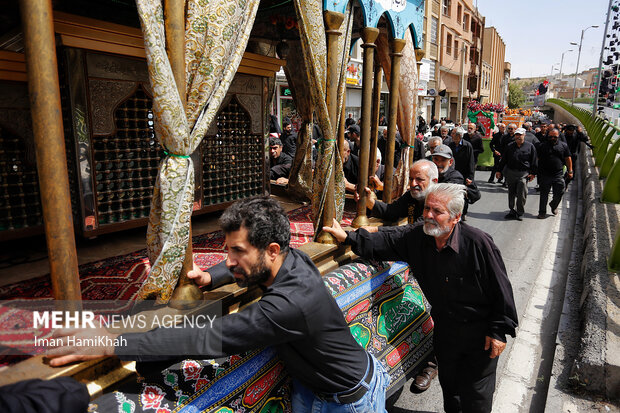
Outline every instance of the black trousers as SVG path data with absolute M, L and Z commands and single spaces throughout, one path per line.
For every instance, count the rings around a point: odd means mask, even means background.
M 448 413 L 482 413 L 491 412 L 493 396 L 496 382 L 496 373 L 498 358 L 489 358 L 490 350 L 484 350 L 485 339 L 488 323 L 459 323 L 450 321 L 446 322 L 436 320 L 434 335 L 435 354 L 437 358 L 439 378 L 443 394 L 444 410 Z
M 492 168 L 490 178 L 489 176 L 489 181 L 494 181 L 495 179 L 496 172 L 502 172 L 499 170 L 499 166 L 501 158 L 501 157 L 494 155 L 493 154 L 494 159 L 494 163 Z
M 552 210 L 558 207 L 561 201 L 565 188 L 565 183 L 562 171 L 560 171 L 554 175 L 548 175 L 538 174 L 538 180 L 540 189 L 539 210 L 539 215 L 546 215 L 547 203 L 550 190 L 553 189 L 553 196 L 551 201 L 549 204 Z

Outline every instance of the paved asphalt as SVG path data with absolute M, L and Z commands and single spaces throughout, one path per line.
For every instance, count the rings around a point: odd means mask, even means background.
M 504 215 L 508 212 L 507 197 L 507 189 L 498 184 L 488 184 L 489 171 L 476 171 L 476 181 L 482 193 L 482 198 L 476 203 L 470 206 L 466 223 L 483 230 L 491 235 L 502 254 L 513 289 L 519 317 L 522 318 L 536 279 L 542 265 L 544 256 L 553 231 L 554 217 L 549 210 L 547 219 L 537 219 L 539 198 L 533 183 L 529 183 L 529 191 L 523 221 L 505 220 Z M 394 413 L 443 412 L 443 404 L 439 382 L 435 378 L 431 387 L 424 393 L 414 394 L 409 391 L 411 379 L 405 386 L 395 405 L 390 411 Z M 499 382 L 512 347 L 512 338 L 508 338 L 508 345 L 499 362 L 497 380 Z M 566 202 L 560 208 L 566 208 Z M 546 396 L 546 390 L 542 391 Z

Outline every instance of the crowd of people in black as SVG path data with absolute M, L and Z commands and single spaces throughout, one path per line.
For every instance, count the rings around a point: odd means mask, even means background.
M 497 124 L 491 134 L 489 149 L 492 153 L 494 162 L 487 183 L 498 182 L 508 189 L 508 212 L 504 218 L 521 221 L 524 214 L 529 182 L 536 179 L 536 190 L 540 192 L 540 201 L 537 218 L 544 219 L 547 215 L 547 205 L 555 216 L 565 189 L 573 177 L 575 161 L 581 142 L 590 145 L 581 126 L 541 122 L 534 124 L 526 122 L 520 127 L 515 124 Z M 450 176 L 449 182 L 465 184 L 467 193 L 462 219 L 466 219 L 468 206 L 482 197 L 475 178 L 479 156 L 484 152 L 483 137 L 488 134 L 481 122 L 461 124 L 445 119 L 438 120 L 433 117 L 429 123 L 419 116 L 416 140 L 411 146 L 414 152 L 413 162 L 425 158 L 437 165 L 441 183 L 443 176 Z M 281 184 L 286 184 L 295 152 L 296 133 L 291 129 L 291 120 L 284 120 L 282 134 L 272 133 L 270 140 L 271 179 Z M 350 114 L 346 119 L 346 137 L 342 157 L 346 191 L 357 193 L 361 123 Z M 381 197 L 384 184 L 387 155 L 387 129 L 381 127 L 377 141 L 377 166 L 375 175 L 370 177 L 369 186 Z M 396 131 L 393 170 L 397 169 L 401 160 L 401 150 L 409 146 Z M 549 202 L 549 194 L 554 194 Z

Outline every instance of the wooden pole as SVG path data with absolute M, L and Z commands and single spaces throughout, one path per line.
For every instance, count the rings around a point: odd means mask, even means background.
M 402 56 L 402 51 L 405 46 L 405 39 L 392 39 L 391 44 L 392 53 L 390 53 L 391 59 L 390 97 L 390 105 L 388 121 L 388 139 L 386 147 L 385 176 L 383 198 L 383 202 L 390 203 L 392 199 L 395 142 L 397 114 L 399 99 L 400 71 L 400 63 Z
M 342 34 L 339 30 L 344 18 L 344 14 L 330 11 L 325 11 L 324 16 L 327 38 L 327 89 L 326 98 L 329 116 L 332 123 L 332 136 L 337 137 L 338 113 L 338 104 L 337 100 L 338 92 L 340 66 L 338 52 L 337 54 L 338 37 Z M 335 185 L 335 174 L 332 173 L 327 184 L 327 191 L 322 222 L 324 226 L 331 226 L 335 217 L 335 203 L 334 199 Z M 317 237 L 318 243 L 331 244 L 336 244 L 336 241 L 332 235 L 322 230 Z M 332 141 L 323 144 L 333 145 Z
M 359 197 L 356 207 L 357 216 L 352 223 L 353 227 L 357 228 L 368 225 L 369 222 L 366 213 L 366 201 L 367 197 L 365 188 L 368 184 L 369 170 L 369 165 L 374 165 L 374 161 L 369 161 L 371 125 L 372 93 L 372 87 L 373 79 L 375 42 L 379 34 L 379 29 L 367 27 L 362 30 L 363 50 L 364 48 L 363 65 L 362 104 L 362 120 L 360 142 L 359 167 L 357 187 L 357 193 Z
M 166 49 L 184 110 L 186 105 L 185 52 L 185 0 L 166 0 L 164 4 L 164 21 L 166 33 Z M 189 239 L 183 264 L 177 285 L 172 295 L 169 303 L 170 307 L 178 309 L 184 309 L 196 305 L 198 301 L 203 300 L 203 294 L 199 287 L 192 280 L 187 277 L 187 273 L 193 269 L 193 248 L 192 241 L 191 220 L 190 223 Z
M 48 251 L 53 295 L 56 300 L 71 301 L 61 304 L 61 309 L 72 310 L 81 309 L 81 295 L 71 205 L 61 106 L 51 0 L 20 0 L 20 8 L 25 44 L 25 52 L 31 112 L 44 225 Z
M 418 112 L 419 98 L 417 90 L 414 103 L 414 122 L 413 137 L 409 143 L 409 152 L 408 161 L 409 169 L 412 165 L 414 160 L 415 150 L 415 144 L 416 134 L 418 123 Z M 420 81 L 420 75 L 422 63 L 422 60 L 425 54 L 424 50 L 420 49 L 416 49 L 415 52 L 417 69 L 418 85 Z
M 382 85 L 382 79 L 383 73 L 381 65 L 375 62 L 372 102 L 372 110 L 371 127 L 370 138 L 369 171 L 369 176 L 373 175 L 375 166 L 378 141 L 378 132 L 380 109 L 380 101 Z
M 340 119 L 338 127 L 337 146 L 338 150 L 341 156 L 344 152 L 345 128 L 346 114 L 346 91 L 343 97 L 343 100 Z

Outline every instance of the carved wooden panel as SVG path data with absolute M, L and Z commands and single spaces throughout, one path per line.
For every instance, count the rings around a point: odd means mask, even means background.
M 91 106 L 92 129 L 94 135 L 108 135 L 114 133 L 115 128 L 114 117 L 114 111 L 117 106 L 134 92 L 138 84 L 134 82 L 118 81 L 99 79 L 89 79 L 89 86 Z
M 149 83 L 147 63 L 145 59 L 136 59 L 89 52 L 86 55 L 87 69 L 89 77 L 95 77 L 115 80 L 119 80 L 143 82 Z

